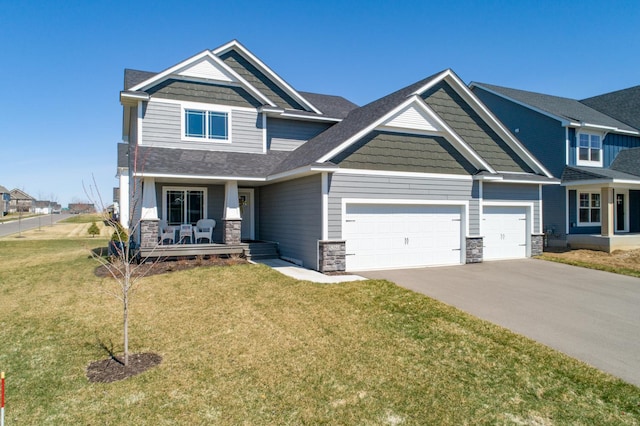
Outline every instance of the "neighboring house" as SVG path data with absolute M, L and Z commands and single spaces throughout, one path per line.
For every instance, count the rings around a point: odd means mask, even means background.
M 69 203 L 68 206 L 68 212 L 72 214 L 86 214 L 95 213 L 96 211 L 95 207 L 93 203 Z
M 34 213 L 39 214 L 47 214 L 60 213 L 61 207 L 59 203 L 51 201 L 45 200 L 40 201 L 34 201 L 33 205 Z
M 11 195 L 9 190 L 6 188 L 0 185 L 0 216 L 5 216 L 9 211 L 9 207 Z
M 640 154 L 640 86 L 580 101 L 576 100 L 481 83 L 471 83 L 470 88 L 545 166 L 553 175 L 562 177 L 562 187 L 547 186 L 543 189 L 544 211 L 544 228 L 550 244 L 563 246 L 568 244 L 574 248 L 593 248 L 607 251 L 640 247 Z
M 277 241 L 281 256 L 322 272 L 469 263 L 483 260 L 525 257 L 542 252 L 541 186 L 559 183 L 485 107 L 451 69 L 442 71 L 360 108 L 340 97 L 297 91 L 236 40 L 213 50 L 206 50 L 159 73 L 125 70 L 125 90 L 119 95 L 124 108 L 123 143 L 118 146 L 121 222 L 130 228 L 143 249 L 158 245 L 160 223 L 171 225 L 192 224 L 204 217 L 218 221 L 212 239 L 230 246 L 245 240 Z
M 9 211 L 13 213 L 21 212 L 25 213 L 33 212 L 34 210 L 33 204 L 36 199 L 25 192 L 16 188 L 10 191 L 10 204 Z

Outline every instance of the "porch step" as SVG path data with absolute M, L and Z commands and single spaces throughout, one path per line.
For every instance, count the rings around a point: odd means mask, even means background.
M 251 242 L 247 243 L 244 250 L 244 254 L 247 260 L 255 260 L 270 259 L 279 258 L 278 244 L 274 242 Z

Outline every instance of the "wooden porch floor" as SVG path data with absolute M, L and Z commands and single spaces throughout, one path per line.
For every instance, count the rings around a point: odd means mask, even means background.
M 224 244 L 218 243 L 158 245 L 154 247 L 146 248 L 139 248 L 139 254 L 141 259 L 170 258 L 189 257 L 215 255 L 243 255 L 248 258 L 260 256 L 277 257 L 278 257 L 277 243 L 258 241 L 250 241 L 237 244 Z

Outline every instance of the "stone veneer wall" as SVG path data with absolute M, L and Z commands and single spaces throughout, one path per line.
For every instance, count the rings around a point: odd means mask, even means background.
M 466 263 L 481 263 L 483 260 L 483 237 L 466 237 Z
M 144 219 L 140 221 L 140 247 L 145 248 L 150 248 L 154 247 L 158 244 L 159 230 L 159 219 Z
M 224 227 L 223 232 L 223 244 L 241 244 L 241 220 L 223 220 Z
M 319 272 L 344 272 L 346 269 L 346 241 L 319 241 Z
M 543 253 L 544 243 L 544 234 L 533 234 L 531 237 L 531 256 L 535 256 L 540 255 Z

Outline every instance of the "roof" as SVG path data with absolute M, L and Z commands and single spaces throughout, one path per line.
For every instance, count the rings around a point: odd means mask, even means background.
M 0 193 L 9 193 L 9 190 L 3 186 L 0 185 Z
M 413 93 L 430 82 L 443 72 L 439 72 L 359 108 L 352 110 L 345 119 L 310 140 L 295 150 L 275 169 L 274 173 L 283 172 L 312 164 L 323 156 L 339 146 L 345 141 L 387 114 L 403 102 Z
M 588 181 L 597 180 L 604 180 L 608 181 L 615 180 L 623 180 L 640 182 L 640 176 L 627 173 L 612 169 L 582 166 L 566 166 L 562 175 L 562 183 L 590 180 Z
M 152 77 L 158 73 L 153 72 L 136 70 L 132 69 L 124 69 L 124 90 L 127 90 L 136 85 Z
M 25 192 L 17 188 L 14 188 L 14 189 L 10 191 L 12 201 L 13 200 L 30 200 L 35 201 L 35 198 L 31 196 Z
M 562 120 L 583 125 L 589 125 L 604 126 L 627 132 L 639 133 L 637 129 L 589 106 L 577 100 L 533 92 L 499 86 L 483 83 L 472 82 L 470 86 L 475 86 L 489 91 L 520 103 L 534 108 L 552 115 Z
M 580 102 L 621 121 L 637 129 L 640 129 L 640 85 L 633 87 L 604 94 L 581 100 Z
M 266 154 L 258 154 L 185 149 L 179 149 L 139 146 L 138 154 L 140 167 L 138 171 L 151 176 L 156 175 L 218 177 L 263 179 L 270 174 L 271 170 L 290 153 L 283 151 L 273 151 Z
M 617 171 L 627 173 L 633 175 L 640 176 L 640 147 L 635 148 L 625 149 L 619 152 L 616 158 L 611 165 L 610 168 Z

